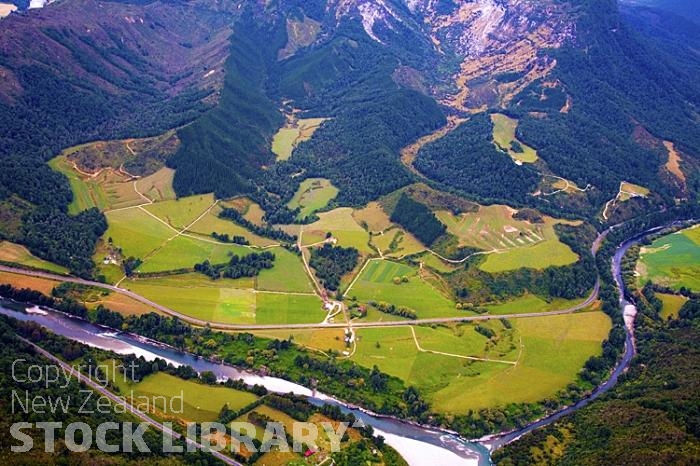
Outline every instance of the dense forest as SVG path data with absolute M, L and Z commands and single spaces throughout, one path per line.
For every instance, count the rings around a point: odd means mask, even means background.
M 310 265 L 316 270 L 316 274 L 321 281 L 324 287 L 331 291 L 335 291 L 339 288 L 341 278 L 355 268 L 360 254 L 356 248 L 346 248 L 325 243 L 322 247 L 311 249 L 311 254 Z
M 532 198 L 528 195 L 536 190 L 540 177 L 533 169 L 515 164 L 509 155 L 497 148 L 493 142 L 493 126 L 487 113 L 482 113 L 473 117 L 446 136 L 423 147 L 419 153 L 415 163 L 416 168 L 428 177 L 471 197 L 487 201 L 499 201 L 526 203 Z
M 440 222 L 432 211 L 424 205 L 414 200 L 404 193 L 402 193 L 390 217 L 390 220 L 404 227 L 408 231 L 413 234 L 423 243 L 429 247 L 440 237 L 446 232 L 446 226 Z

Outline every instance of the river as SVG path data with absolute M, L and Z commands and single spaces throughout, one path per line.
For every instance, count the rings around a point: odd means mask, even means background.
M 261 384 L 274 393 L 293 393 L 310 397 L 310 402 L 337 404 L 346 413 L 352 413 L 364 423 L 372 426 L 377 434 L 385 437 L 387 444 L 395 448 L 411 466 L 434 464 L 461 466 L 487 466 L 491 464 L 490 452 L 536 429 L 551 423 L 585 406 L 613 387 L 622 373 L 626 370 L 635 352 L 633 317 L 635 312 L 634 305 L 626 300 L 620 267 L 621 260 L 628 249 L 652 230 L 623 243 L 617 250 L 612 262 L 614 277 L 620 291 L 620 308 L 626 315 L 626 342 L 623 356 L 609 378 L 592 392 L 589 397 L 516 431 L 487 437 L 478 441 L 470 441 L 444 431 L 416 425 L 396 419 L 378 416 L 346 406 L 334 398 L 318 392 L 312 392 L 309 388 L 278 378 L 260 376 L 228 365 L 211 362 L 132 334 L 114 331 L 58 312 L 47 310 L 42 311 L 19 304 L 0 300 L 0 313 L 25 321 L 33 321 L 65 337 L 88 345 L 122 354 L 132 353 L 150 360 L 162 358 L 176 365 L 189 365 L 199 372 L 212 371 L 221 379 L 229 378 L 242 379 L 249 384 Z

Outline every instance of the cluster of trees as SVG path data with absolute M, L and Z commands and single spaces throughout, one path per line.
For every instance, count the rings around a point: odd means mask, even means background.
M 227 264 L 212 264 L 207 260 L 202 263 L 195 264 L 194 269 L 195 271 L 206 275 L 215 280 L 221 278 L 228 278 L 235 279 L 243 277 L 255 277 L 264 269 L 270 269 L 274 266 L 275 254 L 266 251 L 261 253 L 253 253 L 241 257 L 234 254 Z
M 260 236 L 266 237 L 290 243 L 296 241 L 296 237 L 288 234 L 279 228 L 275 228 L 269 225 L 262 226 L 254 224 L 245 218 L 238 210 L 230 208 L 224 208 L 219 214 L 220 218 L 232 221 Z
M 213 238 L 221 242 L 234 244 L 245 245 L 250 245 L 250 242 L 244 237 L 239 235 L 235 235 L 231 236 L 228 233 L 220 234 L 216 232 L 212 232 L 211 235 Z
M 405 306 L 397 306 L 393 304 L 389 304 L 384 302 L 378 303 L 370 303 L 380 312 L 388 314 L 406 318 L 412 320 L 418 319 L 415 310 L 409 308 Z
M 359 257 L 359 253 L 357 249 L 351 247 L 347 248 L 336 246 L 327 243 L 319 248 L 313 248 L 311 251 L 310 265 L 316 270 L 316 274 L 323 284 L 328 290 L 334 291 L 339 288 L 341 278 L 347 273 L 353 270 L 357 264 Z
M 422 242 L 427 246 L 431 246 L 438 238 L 444 234 L 446 230 L 446 226 L 440 222 L 430 209 L 421 203 L 417 202 L 404 193 L 402 193 L 390 217 L 391 221 L 397 223 L 416 236 Z

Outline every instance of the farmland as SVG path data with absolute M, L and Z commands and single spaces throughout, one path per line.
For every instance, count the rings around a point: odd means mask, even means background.
M 640 284 L 650 280 L 660 285 L 677 289 L 684 287 L 694 290 L 700 290 L 700 263 L 698 259 L 700 255 L 700 227 L 695 226 L 657 239 L 649 246 L 643 247 L 640 252 L 640 259 L 637 266 L 637 272 Z
M 502 114 L 492 114 L 491 119 L 494 126 L 493 133 L 493 138 L 496 145 L 511 156 L 515 162 L 520 164 L 525 163 L 535 163 L 538 159 L 537 151 L 519 141 L 516 136 L 516 129 L 519 121 Z
M 323 241 L 329 232 L 337 239 L 338 245 L 346 247 L 353 247 L 364 253 L 372 253 L 373 251 L 369 246 L 369 233 L 360 226 L 353 217 L 351 208 L 340 208 L 318 214 L 319 220 L 309 225 L 303 226 L 303 231 L 302 244 L 306 246 Z M 294 231 L 298 232 L 298 226 L 292 225 L 290 231 Z
M 7 241 L 0 241 L 0 261 L 19 264 L 32 268 L 41 269 L 62 274 L 67 273 L 67 269 L 61 266 L 41 259 L 33 255 L 23 246 Z
M 302 219 L 325 207 L 339 192 L 337 188 L 333 186 L 329 180 L 322 178 L 308 178 L 302 182 L 294 196 L 287 206 L 291 209 L 299 208 L 300 212 L 298 218 Z
M 449 232 L 458 238 L 460 246 L 470 246 L 486 251 L 493 251 L 479 267 L 486 272 L 498 272 L 526 267 L 541 269 L 550 266 L 559 266 L 574 263 L 578 258 L 575 253 L 558 239 L 553 226 L 560 221 L 549 217 L 543 217 L 543 223 L 534 223 L 513 218 L 515 210 L 503 205 L 481 206 L 477 212 L 463 213 L 457 216 L 447 211 L 437 211 L 437 216 L 447 227 Z
M 454 302 L 433 285 L 422 278 L 417 268 L 385 260 L 374 260 L 368 263 L 352 287 L 347 292 L 347 297 L 356 298 L 361 302 L 385 302 L 399 306 L 406 306 L 416 311 L 419 318 L 424 318 L 468 315 L 465 311 L 457 310 Z M 395 277 L 404 277 L 408 278 L 406 282 L 397 285 L 393 281 Z
M 670 294 L 664 293 L 657 293 L 656 296 L 662 301 L 663 305 L 661 313 L 662 319 L 677 318 L 680 310 L 684 304 L 688 301 L 688 298 L 681 295 Z

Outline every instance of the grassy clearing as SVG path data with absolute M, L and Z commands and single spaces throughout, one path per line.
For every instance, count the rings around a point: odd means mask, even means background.
M 212 422 L 216 420 L 222 407 L 227 403 L 232 410 L 240 409 L 254 402 L 257 398 L 254 394 L 220 386 L 211 386 L 202 384 L 195 381 L 187 381 L 165 373 L 156 373 L 145 378 L 138 383 L 125 379 L 124 374 L 110 374 L 121 395 L 126 397 L 136 406 L 143 403 L 148 403 L 149 411 L 155 414 L 160 418 L 174 418 L 192 422 Z M 181 413 L 179 399 L 182 395 L 183 404 Z M 172 397 L 178 397 L 171 403 Z M 112 367 L 108 362 L 107 366 Z
M 318 221 L 304 227 L 303 238 L 303 245 L 310 245 L 324 240 L 327 232 L 331 232 L 338 241 L 338 245 L 346 247 L 354 247 L 362 253 L 368 254 L 373 252 L 369 245 L 369 233 L 358 224 L 353 217 L 351 208 L 340 208 L 327 212 L 320 213 Z
M 260 290 L 287 292 L 314 293 L 314 289 L 313 285 L 304 268 L 301 258 L 295 254 L 283 248 L 274 248 L 275 260 L 275 264 L 272 269 L 262 270 L 256 280 L 256 288 Z
M 491 206 L 481 206 L 477 212 L 464 213 L 456 216 L 447 211 L 436 211 L 437 216 L 447 226 L 448 232 L 458 237 L 459 245 L 478 248 L 487 251 L 499 251 L 499 254 L 490 254 L 480 266 L 482 270 L 489 272 L 497 272 L 517 269 L 523 267 L 530 267 L 540 269 L 550 266 L 558 266 L 570 264 L 578 260 L 577 255 L 566 245 L 560 242 L 554 230 L 554 225 L 563 222 L 543 215 L 543 223 L 531 223 L 527 221 L 514 219 L 515 210 L 505 205 L 493 205 Z
M 467 315 L 466 311 L 456 310 L 454 302 L 424 280 L 419 276 L 417 268 L 385 260 L 377 260 L 369 262 L 348 294 L 349 297 L 356 297 L 360 302 L 382 301 L 400 306 L 405 306 L 415 310 L 419 318 L 445 317 Z M 397 285 L 393 283 L 394 277 L 408 276 L 408 282 Z
M 420 261 L 426 266 L 431 268 L 441 273 L 448 273 L 452 272 L 458 268 L 458 266 L 446 262 L 431 253 L 427 252 L 420 257 Z
M 155 203 L 144 207 L 147 210 L 176 229 L 180 230 L 190 225 L 210 208 L 214 203 L 214 194 L 212 194 L 190 196 L 176 200 L 170 200 Z
M 172 186 L 175 170 L 165 167 L 159 170 L 150 176 L 139 179 L 135 185 L 139 192 L 154 202 L 177 199 Z
M 297 192 L 289 204 L 290 209 L 301 208 L 299 218 L 304 218 L 325 207 L 331 200 L 335 198 L 339 191 L 329 180 L 322 178 L 309 178 L 302 182 Z
M 536 312 L 545 312 L 563 309 L 575 306 L 585 299 L 575 300 L 555 299 L 545 300 L 537 296 L 528 294 L 524 296 L 508 302 L 486 306 L 490 314 L 502 315 L 507 314 L 516 314 Z
M 502 114 L 492 114 L 491 119 L 494 125 L 493 136 L 495 144 L 510 155 L 516 163 L 533 163 L 538 160 L 538 156 L 536 150 L 517 140 L 515 133 L 519 121 Z
M 522 339 L 523 349 L 517 367 L 479 362 L 469 364 L 474 375 L 454 379 L 445 387 L 434 392 L 431 398 L 438 410 L 457 413 L 472 409 L 503 406 L 508 403 L 533 402 L 553 395 L 575 379 L 582 366 L 590 356 L 600 354 L 602 340 L 607 337 L 610 326 L 610 319 L 601 312 L 586 313 L 511 320 Z
M 300 212 L 298 218 L 302 219 L 327 206 L 330 201 L 336 197 L 339 191 L 328 179 L 322 178 L 308 178 L 301 183 L 292 200 L 288 203 L 288 207 L 293 210 L 300 207 Z
M 325 318 L 326 312 L 322 308 L 322 301 L 316 295 L 297 295 L 262 293 L 256 293 L 257 301 L 256 324 L 286 324 L 319 323 Z
M 289 122 L 282 128 L 278 132 L 273 138 L 272 145 L 272 151 L 277 157 L 278 161 L 286 160 L 290 158 L 295 148 L 301 143 L 310 139 L 314 133 L 326 119 L 324 118 L 312 118 L 308 119 L 293 120 Z
M 622 202 L 630 199 L 634 197 L 646 197 L 650 194 L 650 190 L 645 187 L 627 182 L 622 182 L 620 186 L 620 190 L 618 196 L 618 200 Z
M 238 197 L 230 200 L 222 200 L 220 203 L 223 207 L 232 208 L 240 212 L 244 217 L 246 219 L 252 223 L 261 226 L 265 225 L 264 218 L 265 212 L 258 204 L 246 197 Z
M 649 246 L 641 249 L 637 270 L 640 284 L 650 280 L 661 285 L 678 289 L 683 286 L 694 290 L 700 290 L 700 246 L 700 227 L 697 226 L 662 237 L 656 240 Z
M 663 305 L 661 313 L 661 317 L 665 320 L 671 318 L 678 318 L 679 311 L 682 307 L 688 300 L 685 296 L 679 295 L 661 293 L 657 293 L 656 296 L 662 301 Z
M 231 221 L 219 218 L 218 215 L 222 208 L 219 204 L 213 208 L 204 216 L 193 224 L 188 230 L 188 232 L 195 233 L 211 239 L 211 233 L 215 232 L 221 234 L 229 234 L 229 236 L 244 236 L 251 244 L 256 246 L 265 247 L 277 244 L 275 240 L 259 236 L 254 234 L 245 228 Z
M 371 232 L 381 232 L 389 228 L 393 225 L 388 215 L 381 206 L 379 202 L 370 202 L 367 206 L 362 209 L 356 210 L 352 214 L 356 221 Z
M 28 249 L 23 246 L 7 241 L 0 241 L 0 261 L 10 262 L 20 264 L 28 267 L 46 270 L 62 274 L 68 273 L 68 270 L 64 267 L 41 259 L 30 253 Z

